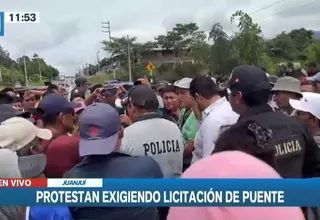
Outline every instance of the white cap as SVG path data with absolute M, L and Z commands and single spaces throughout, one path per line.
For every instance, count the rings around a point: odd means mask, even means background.
M 301 64 L 299 62 L 295 62 L 294 64 L 293 62 L 293 69 L 296 70 L 301 69 Z
M 194 79 L 190 78 L 183 78 L 179 80 L 174 83 L 174 86 L 182 89 L 189 89 L 190 87 L 191 81 Z
M 320 94 L 308 92 L 304 92 L 302 93 L 303 97 L 299 100 L 296 100 L 290 99 L 289 102 L 292 107 L 293 108 L 299 111 L 307 112 L 311 114 L 320 120 L 320 104 L 319 106 L 320 100 Z
M 8 119 L 1 123 L 0 128 L 0 147 L 9 149 L 15 151 L 22 149 L 30 143 L 37 137 L 44 140 L 49 140 L 52 138 L 52 134 L 50 130 L 46 129 L 41 129 L 37 127 L 30 121 L 21 117 L 15 117 Z

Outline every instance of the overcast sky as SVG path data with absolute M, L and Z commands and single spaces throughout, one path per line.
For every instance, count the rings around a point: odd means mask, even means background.
M 320 31 L 319 20 L 320 1 L 310 0 L 287 0 L 263 10 L 259 10 L 279 0 L 262 1 L 246 0 L 89 0 L 56 0 L 52 1 L 36 0 L 0 0 L 1 10 L 9 12 L 40 12 L 40 24 L 7 24 L 4 37 L 0 37 L 0 45 L 5 47 L 10 53 L 13 58 L 19 57 L 26 51 L 26 55 L 32 55 L 35 51 L 49 63 L 68 75 L 72 75 L 76 69 L 86 62 L 96 62 L 97 56 L 97 51 L 101 50 L 101 40 L 107 39 L 107 35 L 101 32 L 101 21 L 111 21 L 112 36 L 118 37 L 126 35 L 135 36 L 142 42 L 152 40 L 155 36 L 164 33 L 178 23 L 196 22 L 202 30 L 208 30 L 216 22 L 220 22 L 229 33 L 236 30 L 236 26 L 230 24 L 230 15 L 238 9 L 249 12 L 259 11 L 252 14 L 253 19 L 260 24 L 266 37 L 272 37 L 284 30 L 286 31 L 296 28 L 304 27 Z M 101 60 L 105 54 L 101 51 L 99 55 Z

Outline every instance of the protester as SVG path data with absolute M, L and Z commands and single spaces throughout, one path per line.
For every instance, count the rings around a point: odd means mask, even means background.
M 17 111 L 21 111 L 22 112 L 23 111 L 22 100 L 20 97 L 16 97 L 14 100 L 14 101 L 13 105 L 16 110 L 17 108 Z
M 87 96 L 88 82 L 86 77 L 82 76 L 78 76 L 77 78 L 76 76 L 75 83 L 76 87 L 72 90 L 71 91 L 71 97 L 75 96 L 74 95 L 74 94 L 78 94 L 76 95 L 82 97 L 85 99 Z
M 8 104 L 12 105 L 14 102 L 14 98 L 13 98 L 9 95 L 5 93 L 0 93 L 0 104 Z
M 274 147 L 275 157 L 275 167 L 281 176 L 288 178 L 317 177 L 320 175 L 320 151 L 311 134 L 294 119 L 278 111 L 274 112 L 271 107 L 267 104 L 269 99 L 270 89 L 270 84 L 268 79 L 264 72 L 258 67 L 246 65 L 235 67 L 230 77 L 229 86 L 231 91 L 230 100 L 231 105 L 234 111 L 240 115 L 238 122 L 242 122 L 248 120 L 253 120 L 265 127 L 272 130 L 273 134 L 272 141 Z
M 160 166 L 165 178 L 178 178 L 182 172 L 183 142 L 182 135 L 177 125 L 160 117 L 157 113 L 158 105 L 157 97 L 150 87 L 146 85 L 138 85 L 129 92 L 128 97 L 129 102 L 126 107 L 128 115 L 134 123 L 125 129 L 121 147 L 122 152 L 126 153 L 133 156 L 147 155 L 150 156 L 156 160 Z
M 162 111 L 159 113 L 161 114 L 163 118 L 167 119 L 177 124 L 179 119 L 180 111 L 179 106 L 179 102 L 178 95 L 176 91 L 176 87 L 172 86 L 169 85 L 161 89 L 161 95 L 164 103 L 164 107 Z
M 107 104 L 108 104 L 113 107 L 117 109 L 116 104 L 116 102 L 118 91 L 117 87 L 114 85 L 107 85 L 101 90 L 100 101 L 101 102 Z
M 282 77 L 278 79 L 275 85 L 272 89 L 271 91 L 274 97 L 274 99 L 280 111 L 287 115 L 294 116 L 295 112 L 293 108 L 291 107 L 289 103 L 289 99 L 293 99 L 298 100 L 302 97 L 300 84 L 299 80 L 296 79 L 292 77 L 286 76 L 287 77 Z
M 316 82 L 307 80 L 303 81 L 301 83 L 301 92 L 310 92 L 317 93 L 317 89 L 318 90 Z
M 5 88 L 0 91 L 0 93 L 9 95 L 11 97 L 14 99 L 18 96 L 17 95 L 15 92 L 14 88 L 8 87 Z
M 13 105 L 9 104 L 0 104 L 0 123 L 1 123 L 6 120 L 13 117 L 17 117 L 16 116 L 24 118 L 29 119 L 31 120 L 31 116 L 30 112 L 26 112 L 18 111 Z
M 196 162 L 201 159 L 210 156 L 215 147 L 215 142 L 220 134 L 222 127 L 232 125 L 237 122 L 239 116 L 233 111 L 229 103 L 226 98 L 222 98 L 219 94 L 219 90 L 217 86 L 210 77 L 200 76 L 193 79 L 190 85 L 190 94 L 195 100 L 198 106 L 198 109 L 203 113 L 202 120 L 195 144 L 193 154 L 192 163 Z
M 82 113 L 79 120 L 80 138 L 80 155 L 85 157 L 83 161 L 66 173 L 64 177 L 71 178 L 162 178 L 162 173 L 158 164 L 152 158 L 148 156 L 133 157 L 118 152 L 120 147 L 123 136 L 123 131 L 121 127 L 121 123 L 117 111 L 109 105 L 102 103 L 94 103 L 86 108 Z M 151 207 L 123 207 L 119 208 L 113 207 L 69 207 L 74 219 L 125 219 L 138 220 L 142 219 L 155 220 L 158 218 L 156 209 Z
M 37 102 L 37 100 L 35 96 L 37 94 L 35 94 L 31 92 L 25 92 L 25 95 L 23 97 L 23 101 L 22 103 L 24 111 L 30 111 L 32 112 L 35 108 L 35 106 Z
M 302 69 L 296 69 L 298 70 L 293 70 L 288 76 L 298 79 L 300 81 L 302 81 L 306 79 L 307 77 L 307 73 L 306 75 L 303 71 L 302 73 Z
M 73 133 L 74 135 L 78 135 L 78 130 L 79 126 L 78 122 L 80 115 L 86 107 L 86 105 L 84 103 L 80 102 L 78 102 L 82 105 L 81 106 L 74 108 L 74 128 Z
M 317 93 L 320 93 L 320 72 L 318 72 L 318 73 L 311 77 L 308 77 L 307 80 L 312 82 L 316 83 L 317 87 Z
M 91 95 L 96 89 L 103 88 L 103 85 L 101 84 L 97 84 L 89 88 L 89 89 Z
M 319 147 L 320 147 L 320 98 L 320 94 L 305 92 L 306 93 L 302 93 L 304 97 L 300 100 L 289 100 L 290 104 L 293 108 L 297 110 L 296 115 L 297 119 L 301 122 L 308 126 L 309 131 L 310 131 Z
M 51 141 L 43 141 L 42 146 L 41 153 L 45 153 L 47 157 L 47 165 L 45 171 L 46 177 L 51 178 L 61 178 L 64 173 L 65 172 L 70 169 L 81 160 L 79 153 L 79 141 L 78 137 L 73 137 L 69 134 L 74 130 L 74 108 L 79 107 L 79 103 L 71 103 L 64 97 L 60 95 L 56 94 L 48 94 L 47 96 L 43 97 L 39 105 L 38 111 L 43 113 L 41 117 L 45 128 L 51 130 L 53 137 Z
M 45 168 L 46 162 L 46 158 L 44 154 L 31 155 L 35 149 L 40 146 L 40 139 L 48 140 L 52 137 L 52 133 L 48 130 L 38 128 L 29 121 L 25 119 L 17 117 L 13 117 L 1 123 L 0 128 L 0 167 L 1 165 L 0 174 L 0 178 L 32 178 L 45 177 L 41 174 Z M 23 219 L 38 220 L 52 219 L 59 220 L 68 220 L 70 219 L 58 217 L 63 213 L 68 213 L 68 209 L 60 207 L 52 207 L 44 209 L 43 207 L 26 207 L 26 211 L 24 207 L 18 207 L 10 206 L 12 207 L 0 206 L 0 219 L 7 220 Z
M 272 93 L 271 93 L 269 97 L 269 101 L 268 103 L 273 110 L 279 110 L 279 108 L 274 100 L 274 97 Z M 277 81 L 279 77 L 271 75 L 268 76 L 268 77 L 270 84 L 271 89 L 275 86 L 276 82 Z
M 87 105 L 89 105 L 96 102 L 100 102 L 101 96 L 102 96 L 101 92 L 103 91 L 103 88 L 96 88 L 92 93 L 85 98 L 84 98 L 77 93 L 77 97 L 80 97 L 84 99 L 84 103 Z
M 32 155 L 40 149 L 41 140 L 49 140 L 52 138 L 52 134 L 50 130 L 37 128 L 33 123 L 26 119 L 19 117 L 13 117 L 1 123 L 0 128 L 0 147 L 3 148 L 9 149 L 15 152 L 20 156 L 19 165 L 21 165 L 20 170 L 23 177 L 28 178 L 32 178 L 36 177 L 41 176 L 46 164 L 46 159 L 45 155 L 40 154 L 36 155 Z
M 183 169 L 185 170 L 191 163 L 192 157 L 192 153 L 194 149 L 194 141 L 197 133 L 199 129 L 199 123 L 195 115 L 194 109 L 198 113 L 199 113 L 195 102 L 191 96 L 189 91 L 190 85 L 192 78 L 184 78 L 175 82 L 174 85 L 177 89 L 178 96 L 180 104 L 180 110 L 181 108 L 178 124 L 180 128 L 183 135 L 184 143 L 184 150 Z
M 315 62 L 309 62 L 307 66 L 307 72 L 309 77 L 312 77 L 318 73 L 319 71 L 317 68 L 317 63 Z
M 229 179 L 229 178 L 244 179 L 244 178 L 257 179 L 263 178 L 280 179 L 280 175 L 270 166 L 262 161 L 248 154 L 237 151 L 224 152 L 216 153 L 194 164 L 183 174 L 182 178 L 194 178 L 201 179 L 205 178 L 216 179 L 224 178 Z M 171 207 L 169 213 L 167 220 L 193 220 L 197 219 L 202 220 L 267 220 L 275 219 L 273 220 L 287 219 L 304 220 L 304 217 L 300 208 L 298 207 Z

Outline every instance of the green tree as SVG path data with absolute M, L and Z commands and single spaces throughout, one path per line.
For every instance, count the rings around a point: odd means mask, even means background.
M 233 46 L 231 40 L 230 42 L 230 38 L 223 29 L 220 23 L 215 23 L 212 27 L 210 32 L 209 35 L 209 40 L 213 40 L 213 44 L 211 47 L 211 53 L 209 57 L 210 59 L 210 69 L 212 72 L 219 73 L 229 73 L 232 69 L 237 63 L 237 57 L 233 56 L 236 54 L 233 51 Z
M 172 59 L 173 63 L 161 63 L 157 65 L 156 78 L 159 79 L 176 80 L 182 77 L 190 76 L 191 77 L 198 74 L 205 74 L 209 72 L 229 74 L 232 69 L 239 64 L 262 65 L 266 67 L 269 73 L 276 73 L 278 70 L 278 63 L 283 62 L 299 62 L 304 63 L 308 60 L 314 60 L 320 62 L 320 41 L 312 39 L 313 31 L 302 28 L 293 30 L 289 32 L 283 32 L 272 39 L 264 39 L 259 24 L 254 22 L 248 14 L 242 11 L 236 11 L 231 17 L 231 23 L 236 23 L 239 29 L 230 37 L 219 23 L 214 23 L 208 35 L 201 31 L 196 23 L 177 24 L 165 34 L 160 35 L 154 38 L 154 41 L 147 42 L 143 44 L 137 43 L 135 37 L 128 39 L 126 37 L 114 38 L 111 42 L 103 41 L 104 49 L 111 55 L 116 56 L 115 61 L 105 60 L 102 63 L 117 62 L 121 64 L 124 79 L 128 79 L 127 60 L 127 45 L 131 48 L 130 53 L 132 61 L 132 73 L 134 78 L 148 75 L 144 67 L 139 63 L 139 59 L 143 51 L 151 50 L 155 48 L 166 50 L 173 50 L 175 58 Z M 176 62 L 182 53 L 188 61 L 192 60 L 192 63 Z
M 279 57 L 286 60 L 292 60 L 296 59 L 298 55 L 298 51 L 295 44 L 294 40 L 287 34 L 284 32 L 282 32 L 282 33 L 278 35 L 273 39 L 267 42 L 267 47 L 269 51 L 269 55 Z
M 199 28 L 196 23 L 191 23 L 187 24 L 176 24 L 176 26 L 170 31 L 168 31 L 166 35 L 160 35 L 155 38 L 156 44 L 160 47 L 166 49 L 174 49 L 174 51 L 178 53 L 182 49 L 188 49 L 191 51 L 198 49 L 200 45 L 202 45 L 207 37 L 206 36 L 204 32 L 199 30 Z
M 264 41 L 261 35 L 261 30 L 260 26 L 256 23 L 254 23 L 252 19 L 248 14 L 243 12 L 240 10 L 234 13 L 231 17 L 232 24 L 237 18 L 238 22 L 238 27 L 239 29 L 232 40 L 232 42 L 238 54 L 240 61 L 247 64 L 256 65 L 260 64 L 265 50 Z
M 308 46 L 306 50 L 306 52 L 308 60 L 317 61 L 315 62 L 320 62 L 320 41 L 318 40 L 313 40 Z

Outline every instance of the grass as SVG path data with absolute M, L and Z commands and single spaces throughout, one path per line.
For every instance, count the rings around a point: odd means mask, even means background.
M 103 74 L 94 76 L 88 78 L 89 83 L 91 83 L 93 85 L 99 84 L 103 84 L 104 82 L 108 80 L 112 80 L 113 79 L 113 75 L 111 74 Z

